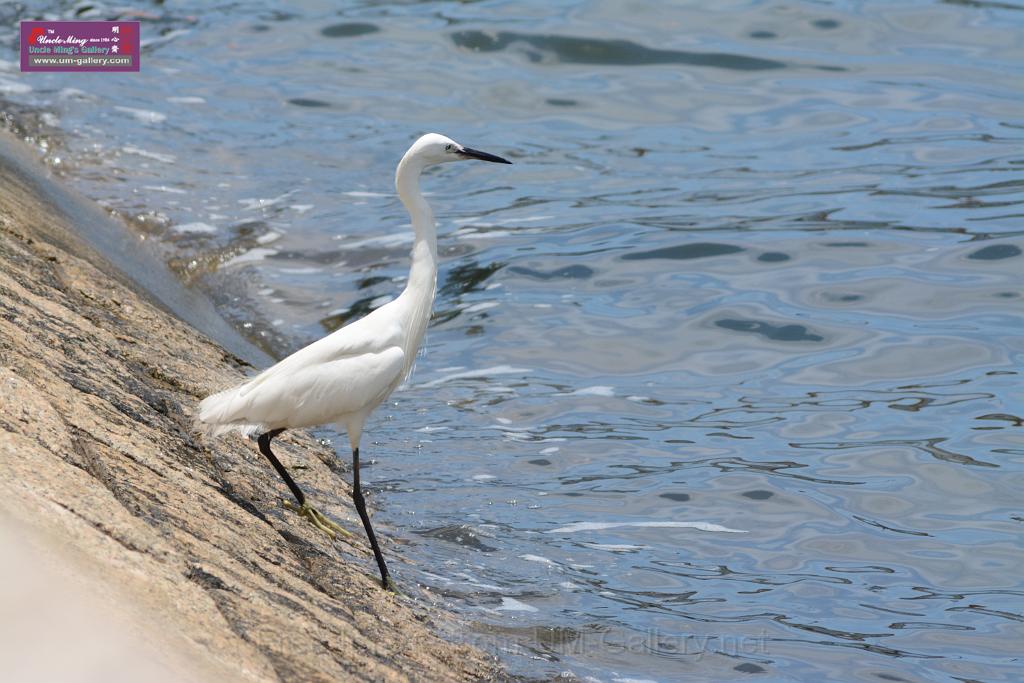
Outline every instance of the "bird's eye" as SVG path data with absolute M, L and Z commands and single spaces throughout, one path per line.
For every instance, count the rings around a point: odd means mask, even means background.
M 446 151 L 451 151 L 453 147 L 453 145 L 451 144 L 447 144 L 445 148 Z

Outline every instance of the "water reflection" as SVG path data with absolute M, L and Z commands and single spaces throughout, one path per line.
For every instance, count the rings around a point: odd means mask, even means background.
M 684 260 L 710 257 L 741 252 L 744 248 L 733 245 L 710 243 L 695 243 L 657 249 L 649 251 L 629 253 L 622 256 L 623 260 L 671 259 Z
M 654 49 L 630 41 L 593 39 L 554 35 L 535 35 L 501 31 L 495 34 L 471 30 L 452 33 L 451 39 L 457 46 L 476 52 L 494 52 L 518 46 L 525 48 L 524 53 L 531 62 L 547 61 L 549 55 L 552 60 L 565 63 L 628 66 L 637 66 L 667 64 L 679 64 L 748 71 L 785 68 L 786 64 L 778 61 L 724 53 L 702 53 L 677 50 Z
M 346 38 L 366 35 L 378 32 L 380 29 L 377 25 L 370 23 L 350 22 L 329 25 L 320 30 L 321 35 L 330 38 Z

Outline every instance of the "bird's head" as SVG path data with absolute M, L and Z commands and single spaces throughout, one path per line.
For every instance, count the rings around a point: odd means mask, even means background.
M 406 155 L 406 159 L 417 159 L 424 167 L 447 162 L 473 159 L 498 163 L 511 164 L 511 162 L 498 156 L 467 147 L 445 136 L 435 133 L 429 133 L 419 138 L 408 151 Z

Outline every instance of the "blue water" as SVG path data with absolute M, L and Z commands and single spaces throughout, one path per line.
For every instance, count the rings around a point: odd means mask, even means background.
M 417 134 L 434 130 L 515 161 L 512 167 L 462 164 L 431 173 L 425 184 L 439 218 L 442 264 L 436 317 L 413 378 L 371 422 L 365 447 L 373 501 L 399 580 L 462 615 L 470 640 L 499 653 L 518 674 L 598 680 L 1021 680 L 1024 621 L 1022 354 L 1024 267 L 1024 6 L 1010 2 L 485 2 L 357 3 L 145 4 L 128 11 L 93 3 L 0 8 L 0 92 L 17 128 L 59 173 L 165 247 L 168 260 L 187 282 L 210 291 L 228 317 L 273 353 L 284 354 L 384 302 L 402 287 L 411 237 L 391 182 L 394 164 Z M 138 76 L 21 74 L 15 64 L 13 20 L 76 16 L 142 19 L 146 45 Z

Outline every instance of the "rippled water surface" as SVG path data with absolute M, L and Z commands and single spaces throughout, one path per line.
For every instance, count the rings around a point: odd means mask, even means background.
M 0 7 L 0 39 L 14 60 L 13 20 L 42 16 L 142 19 L 146 47 L 139 76 L 19 74 L 13 60 L 0 69 L 0 92 L 18 130 L 39 145 L 49 163 L 161 244 L 183 278 L 214 293 L 226 314 L 280 355 L 385 302 L 403 286 L 411 235 L 391 183 L 394 163 L 418 133 L 435 130 L 516 161 L 514 166 L 452 165 L 425 180 L 439 220 L 442 261 L 436 318 L 411 383 L 371 423 L 365 448 L 378 521 L 409 562 L 395 562 L 398 578 L 462 613 L 475 640 L 501 653 L 516 672 L 547 678 L 566 672 L 599 680 L 778 680 L 993 681 L 1022 679 L 1024 444 L 1021 377 L 1024 264 L 1024 13 L 1015 2 L 485 2 L 215 4 L 184 2 L 112 8 L 96 3 Z

